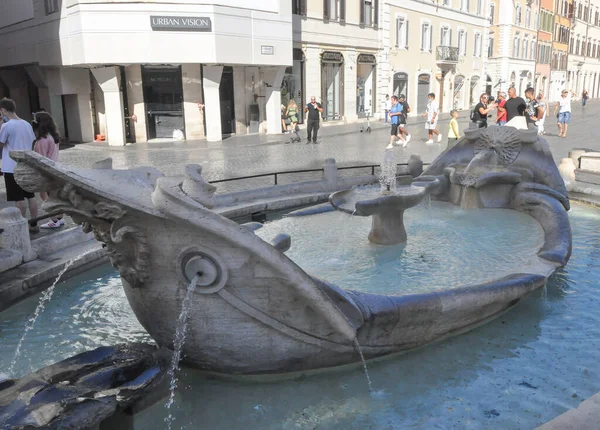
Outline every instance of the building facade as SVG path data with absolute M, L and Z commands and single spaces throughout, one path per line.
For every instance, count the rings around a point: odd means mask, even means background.
M 469 109 L 473 104 L 478 102 L 480 94 L 486 90 L 486 56 L 488 23 L 487 14 L 487 4 L 485 0 L 441 0 L 436 3 L 417 0 L 387 0 L 382 11 L 382 63 L 380 90 L 381 94 L 406 95 L 413 115 L 421 114 L 427 106 L 427 93 L 435 93 L 442 111 L 448 111 L 452 109 Z
M 567 74 L 569 47 L 569 43 L 571 36 L 571 20 L 573 12 L 573 4 L 572 0 L 555 0 L 554 5 L 554 23 L 552 47 L 552 54 L 550 78 L 550 85 L 548 91 L 547 98 L 549 102 L 558 101 L 562 90 L 567 88 Z
M 323 117 L 324 121 L 335 121 L 352 122 L 367 115 L 375 115 L 380 111 L 378 103 L 380 95 L 377 91 L 377 76 L 379 45 L 378 34 L 380 7 L 380 0 L 291 0 L 294 16 L 294 67 L 286 75 L 286 84 L 291 81 L 290 90 L 283 91 L 289 94 L 294 94 L 297 103 L 306 104 L 313 95 L 324 107 Z
M 533 52 L 536 58 L 534 87 L 537 94 L 541 92 L 547 97 L 550 85 L 553 42 L 553 34 L 555 25 L 554 0 L 540 0 L 539 5 L 539 9 L 534 12 L 534 28 L 537 29 L 537 48 L 537 52 Z
M 582 92 L 586 90 L 591 98 L 600 97 L 600 22 L 599 9 L 600 3 L 596 0 L 573 1 L 573 15 L 571 23 L 571 35 L 569 47 L 567 81 L 568 87 L 576 93 L 577 97 L 581 97 Z
M 63 135 L 72 141 L 90 141 L 96 136 L 105 137 L 111 145 L 122 145 L 129 141 L 143 141 L 159 138 L 172 139 L 175 134 L 190 139 L 206 138 L 214 142 L 231 133 L 281 132 L 281 85 L 287 68 L 293 66 L 292 6 L 289 0 L 262 0 L 251 4 L 244 0 L 207 0 L 200 2 L 173 0 L 131 2 L 123 0 L 4 0 L 0 20 L 0 96 L 9 96 L 17 101 L 19 115 L 29 119 L 31 112 L 43 107 L 55 117 Z
M 490 26 L 490 41 L 494 47 L 490 54 L 488 68 L 491 79 L 492 92 L 505 91 L 511 86 L 515 86 L 519 95 L 524 94 L 525 89 L 535 85 L 535 66 L 538 41 L 537 40 L 536 13 L 539 21 L 540 0 L 531 1 L 525 0 L 496 0 L 491 3 L 492 22 Z

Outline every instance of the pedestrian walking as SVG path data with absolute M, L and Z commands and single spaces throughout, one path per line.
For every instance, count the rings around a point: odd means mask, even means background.
M 323 111 L 321 104 L 316 102 L 316 97 L 312 95 L 310 103 L 307 104 L 305 108 L 305 113 L 307 113 L 307 144 L 311 144 L 311 136 L 312 138 L 312 143 L 317 144 L 317 137 L 318 131 L 320 124 L 320 116 Z
M 404 139 L 399 131 L 399 126 L 400 116 L 402 116 L 402 111 L 403 107 L 396 96 L 392 96 L 391 100 L 392 104 L 391 108 L 389 113 L 391 122 L 391 133 L 390 142 L 386 149 L 392 149 L 396 143 L 397 138 L 402 141 L 402 147 L 406 147 L 408 142 Z
M 498 92 L 497 113 L 497 118 L 496 122 L 498 126 L 503 126 L 506 124 L 507 120 L 506 121 L 507 116 L 505 107 L 507 96 L 505 92 Z
M 31 150 L 32 145 L 36 138 L 31 125 L 26 121 L 20 118 L 16 114 L 16 105 L 14 101 L 4 97 L 0 102 L 0 112 L 3 118 L 0 130 L 0 146 L 2 149 L 2 170 L 6 187 L 7 201 L 15 202 L 16 207 L 20 210 L 23 217 L 26 218 L 26 211 L 25 198 L 27 201 L 31 218 L 36 218 L 38 215 L 38 208 L 34 194 L 23 190 L 17 183 L 14 178 L 14 169 L 17 163 L 9 156 L 9 152 L 15 150 Z M 29 227 L 30 233 L 39 233 L 39 228 L 36 222 L 30 222 Z
M 453 109 L 450 113 L 451 117 L 448 130 L 448 139 L 447 150 L 455 146 L 458 140 L 461 137 L 460 134 L 458 122 L 459 115 L 458 111 Z
M 281 117 L 282 133 L 284 134 L 288 133 L 286 122 L 286 107 L 283 103 L 281 106 Z
M 506 121 L 509 122 L 516 116 L 523 116 L 526 108 L 526 103 L 524 99 L 517 96 L 516 88 L 512 87 L 508 91 L 508 97 L 509 97 L 504 106 L 504 108 L 506 111 Z
M 37 139 L 34 146 L 34 151 L 47 158 L 58 163 L 59 153 L 59 148 L 60 136 L 54 120 L 51 115 L 45 112 L 37 112 L 34 120 Z M 41 228 L 48 229 L 60 228 L 64 223 L 62 216 L 58 216 L 52 218 L 44 224 L 40 225 Z M 46 192 L 41 192 L 40 197 L 43 201 L 47 201 L 48 195 Z
M 538 110 L 541 110 L 541 116 L 536 123 L 536 125 L 538 128 L 538 134 L 540 135 L 544 135 L 545 131 L 544 125 L 547 111 L 547 106 L 543 92 L 540 92 L 537 97 L 538 105 Z
M 585 89 L 584 89 L 582 93 L 581 102 L 582 102 L 582 106 L 585 107 L 588 99 L 589 98 L 588 93 Z
M 407 121 L 408 113 L 410 113 L 410 107 L 406 100 L 404 93 L 399 96 L 399 102 L 402 106 L 402 115 L 399 116 L 399 125 L 398 129 L 401 136 L 405 135 L 406 137 L 405 139 L 407 143 L 411 141 L 411 136 L 407 129 Z
M 493 111 L 496 107 L 495 103 L 488 104 L 489 99 L 489 95 L 483 92 L 480 96 L 480 100 L 473 110 L 470 118 L 476 128 L 487 128 L 487 120 L 489 112 Z
M 385 103 L 385 123 L 388 123 L 388 117 L 392 106 L 392 102 L 390 98 L 389 94 L 386 94 Z
M 423 118 L 426 118 L 426 122 L 425 127 L 428 132 L 429 139 L 426 143 L 428 144 L 433 143 L 433 134 L 437 135 L 437 142 L 440 142 L 442 138 L 442 134 L 437 130 L 437 126 L 439 111 L 439 106 L 435 98 L 435 93 L 428 93 L 428 102 L 426 110 L 422 115 Z
M 525 113 L 527 124 L 531 124 L 536 125 L 539 119 L 543 116 L 543 111 L 539 107 L 539 103 L 535 96 L 535 92 L 534 88 L 530 87 L 526 89 L 525 94 L 527 100 Z
M 571 117 L 571 104 L 573 93 L 566 90 L 561 91 L 561 97 L 555 106 L 554 113 L 557 117 L 558 126 L 559 130 L 559 137 L 566 138 L 568 127 L 570 123 Z

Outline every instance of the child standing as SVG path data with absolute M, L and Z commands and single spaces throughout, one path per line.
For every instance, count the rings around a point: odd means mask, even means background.
M 453 110 L 450 112 L 451 118 L 448 130 L 448 143 L 447 150 L 455 146 L 457 142 L 460 137 L 459 127 L 457 119 L 458 119 L 459 115 L 457 110 Z

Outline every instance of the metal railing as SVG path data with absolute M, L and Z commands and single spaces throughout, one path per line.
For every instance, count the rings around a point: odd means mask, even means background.
M 274 172 L 230 178 L 220 179 L 209 181 L 211 184 L 224 183 L 258 178 L 262 178 L 272 176 L 274 185 L 278 185 L 280 175 L 287 175 L 291 174 L 324 172 L 324 168 L 320 168 L 316 169 L 304 169 Z M 369 164 L 365 165 L 337 167 L 337 170 L 347 170 L 370 169 L 371 175 L 375 175 L 375 169 L 381 166 L 378 164 Z M 29 220 L 27 221 L 31 224 L 36 223 L 40 221 L 64 214 L 64 211 L 57 211 L 45 214 Z M 408 163 L 400 163 L 396 166 L 408 166 Z M 423 166 L 429 165 L 431 163 L 423 163 Z
M 279 180 L 279 176 L 290 174 L 307 173 L 324 172 L 324 168 L 317 169 L 306 169 L 275 172 L 230 178 L 207 181 L 212 184 L 222 183 L 243 180 L 266 177 L 273 176 L 273 185 L 278 185 Z M 337 170 L 371 169 L 371 175 L 375 175 L 375 169 L 381 166 L 378 164 L 370 164 L 366 165 L 337 167 Z M 400 163 L 396 166 L 407 166 L 409 163 Z M 423 166 L 428 165 L 428 163 L 424 163 Z
M 445 46 L 441 45 L 436 47 L 436 61 L 442 61 L 452 63 L 457 63 L 459 55 L 459 47 Z

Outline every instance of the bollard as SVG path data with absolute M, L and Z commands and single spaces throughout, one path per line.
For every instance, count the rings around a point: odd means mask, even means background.
M 572 158 L 563 158 L 560 165 L 558 167 L 559 172 L 563 180 L 566 182 L 575 181 L 575 164 Z
M 10 207 L 0 210 L 0 229 L 4 230 L 0 237 L 0 247 L 22 253 L 24 262 L 28 262 L 37 258 L 37 254 L 32 250 L 30 239 L 28 222 L 21 214 L 20 210 L 15 207 Z
M 420 176 L 423 172 L 423 162 L 418 154 L 411 154 L 408 161 L 407 166 L 409 174 L 414 178 Z
M 323 176 L 324 179 L 332 189 L 337 189 L 338 175 L 338 171 L 335 159 L 331 158 L 326 159 L 323 167 L 324 171 Z

